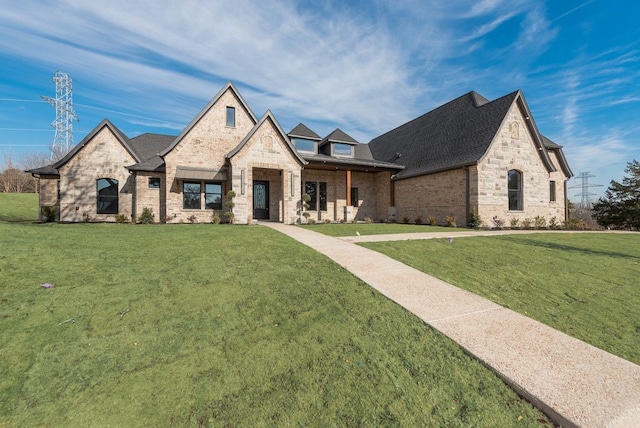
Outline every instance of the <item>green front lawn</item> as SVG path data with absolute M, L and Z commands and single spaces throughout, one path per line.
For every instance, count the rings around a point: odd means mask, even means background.
M 0 426 L 389 426 L 541 426 L 546 418 L 504 385 L 495 375 L 453 343 L 325 257 L 277 232 L 257 226 L 202 225 L 14 224 L 0 223 Z M 40 285 L 48 282 L 55 286 L 47 290 Z
M 4 193 L 0 192 L 0 221 L 9 222 L 30 222 L 37 221 L 39 216 L 38 207 L 38 194 L 32 193 Z
M 616 355 L 640 365 L 640 234 L 586 233 L 546 233 L 541 234 L 464 238 L 456 238 L 451 244 L 446 240 L 403 241 L 362 244 L 448 282 L 482 296 Z

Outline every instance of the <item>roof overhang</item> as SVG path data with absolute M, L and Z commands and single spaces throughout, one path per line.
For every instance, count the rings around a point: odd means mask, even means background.
M 219 169 L 214 169 L 198 168 L 186 167 L 178 166 L 176 170 L 175 178 L 182 180 L 227 180 L 227 168 Z

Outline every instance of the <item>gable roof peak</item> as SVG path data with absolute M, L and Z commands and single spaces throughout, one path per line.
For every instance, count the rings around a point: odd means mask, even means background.
M 206 114 L 222 97 L 227 91 L 231 90 L 242 106 L 246 111 L 255 125 L 257 122 L 257 118 L 235 86 L 232 81 L 228 81 L 222 88 L 196 116 L 175 139 L 173 143 L 158 155 L 163 157 L 173 150 L 182 140 L 196 125 Z
M 320 144 L 321 145 L 325 144 L 329 142 L 333 142 L 351 144 L 359 144 L 358 142 L 339 128 L 337 128 L 333 131 L 322 140 Z
M 287 134 L 291 137 L 298 137 L 303 138 L 320 141 L 322 139 L 319 135 L 302 123 L 300 123 Z

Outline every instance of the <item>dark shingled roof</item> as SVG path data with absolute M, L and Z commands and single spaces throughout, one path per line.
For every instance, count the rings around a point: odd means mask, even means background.
M 323 139 L 320 143 L 320 147 L 321 146 L 330 142 L 344 143 L 351 144 L 358 144 L 358 142 L 339 128 L 337 128 Z
M 322 138 L 317 134 L 305 125 L 303 123 L 299 123 L 298 125 L 291 130 L 288 134 L 289 137 L 294 138 L 299 137 L 297 138 L 302 138 L 320 141 Z
M 397 178 L 405 178 L 473 164 L 477 163 L 486 152 L 510 108 L 520 93 L 516 91 L 490 102 L 473 90 L 409 122 L 372 140 L 369 145 L 374 158 L 403 165 L 407 168 L 397 174 Z
M 562 147 L 543 135 L 541 135 L 541 136 L 543 143 L 547 149 L 561 149 Z
M 175 135 L 167 135 L 150 133 L 146 133 L 130 139 L 130 147 L 137 153 L 141 160 L 148 160 L 157 155 L 172 144 L 176 137 Z

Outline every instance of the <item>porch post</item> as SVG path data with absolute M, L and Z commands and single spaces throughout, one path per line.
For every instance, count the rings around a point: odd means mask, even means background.
M 346 206 L 348 207 L 352 205 L 351 198 L 351 172 L 348 168 L 346 171 Z

